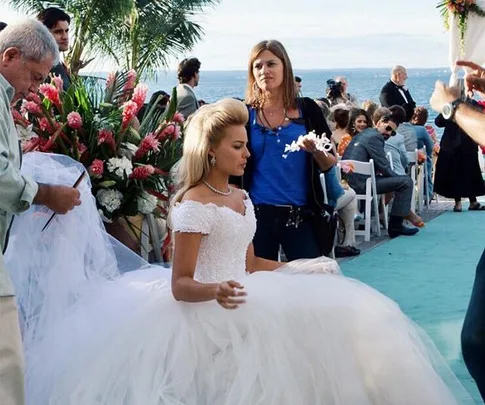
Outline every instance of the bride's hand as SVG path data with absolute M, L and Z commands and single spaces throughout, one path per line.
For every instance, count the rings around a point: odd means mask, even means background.
M 219 305 L 226 309 L 237 309 L 240 304 L 244 304 L 246 302 L 244 298 L 247 294 L 243 291 L 238 291 L 244 288 L 241 284 L 235 281 L 231 280 L 229 281 L 223 282 L 218 285 L 216 291 L 215 298 Z

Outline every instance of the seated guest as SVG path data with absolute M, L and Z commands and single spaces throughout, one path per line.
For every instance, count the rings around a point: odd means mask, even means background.
M 356 134 L 360 133 L 367 128 L 372 128 L 372 122 L 366 112 L 362 109 L 351 109 L 350 114 L 349 121 L 347 127 L 347 134 L 342 137 L 340 141 L 339 145 L 337 149 L 339 155 L 342 156 L 347 146 L 351 140 Z
M 377 109 L 379 106 L 374 101 L 370 100 L 365 100 L 362 104 L 361 108 L 367 112 L 368 116 L 372 118 L 374 113 Z
M 149 111 L 149 107 L 159 99 L 157 106 L 158 110 L 162 113 L 165 111 L 170 100 L 170 95 L 164 91 L 160 90 L 153 93 L 148 104 L 144 104 L 140 110 L 137 115 L 138 120 L 141 122 L 146 112 Z
M 400 122 L 393 114 L 382 116 L 376 123 L 375 128 L 368 128 L 353 137 L 343 156 L 342 160 L 355 160 L 364 162 L 368 162 L 373 158 L 376 175 L 377 194 L 394 193 L 394 200 L 389 220 L 388 233 L 391 238 L 403 235 L 413 235 L 417 233 L 418 229 L 404 224 L 404 220 L 409 217 L 414 184 L 412 180 L 409 176 L 399 176 L 391 169 L 390 164 L 386 157 L 384 149 L 385 141 L 394 134 Z M 349 173 L 347 176 L 349 184 L 358 194 L 365 194 L 367 176 L 355 173 Z
M 332 132 L 331 139 L 335 147 L 338 148 L 342 138 L 345 136 L 351 137 L 350 136 L 347 131 L 347 127 L 348 125 L 350 112 L 348 108 L 339 106 L 335 106 L 337 107 L 332 108 L 329 116 L 329 126 L 332 122 L 334 125 L 334 129 Z
M 384 149 L 386 153 L 390 153 L 391 155 L 393 166 L 393 171 L 399 175 L 406 175 L 409 162 L 404 142 L 404 137 L 397 131 L 395 135 L 386 140 Z M 374 112 L 373 119 L 374 123 L 378 122 L 383 116 L 392 114 L 391 110 L 385 107 L 380 107 Z M 405 119 L 405 110 L 399 106 L 395 106 L 398 107 L 392 111 L 401 119 Z

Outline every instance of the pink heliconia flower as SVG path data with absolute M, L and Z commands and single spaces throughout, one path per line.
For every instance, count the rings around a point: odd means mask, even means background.
M 160 143 L 154 135 L 155 134 L 147 134 L 143 139 L 140 144 L 138 149 L 135 153 L 135 159 L 139 159 L 144 156 L 150 151 L 154 151 L 158 152 Z
M 116 72 L 110 72 L 108 75 L 106 83 L 106 89 L 110 91 L 112 90 L 115 82 L 116 76 Z
M 158 139 L 163 140 L 171 136 L 175 133 L 175 125 L 173 124 L 169 124 L 168 126 L 164 128 L 158 136 Z
M 80 142 L 78 144 L 78 150 L 81 156 L 85 151 L 89 150 L 88 149 L 87 147 L 84 143 Z
M 101 129 L 98 133 L 98 145 L 105 144 L 109 145 L 110 146 L 114 149 L 116 149 L 116 146 L 113 134 L 113 132 L 107 129 Z
M 184 123 L 185 120 L 183 114 L 180 113 L 180 112 L 176 112 L 178 113 L 175 113 L 172 119 L 175 122 L 180 124 Z
M 175 140 L 179 139 L 181 136 L 181 130 L 179 125 L 175 125 L 174 127 L 174 131 L 173 138 Z
M 136 73 L 133 69 L 127 72 L 127 79 L 123 89 L 124 91 L 128 91 L 132 90 L 135 86 L 137 75 Z
M 82 119 L 79 113 L 74 111 L 70 112 L 67 116 L 67 122 L 69 127 L 76 130 L 81 128 L 83 123 Z
M 31 101 L 23 100 L 21 108 L 21 113 L 23 114 L 27 113 L 36 114 L 42 114 L 42 111 L 40 106 L 33 101 Z
M 150 176 L 155 173 L 155 168 L 151 165 L 146 165 L 142 166 L 139 166 L 135 168 L 130 176 L 130 178 L 138 180 L 144 180 L 148 178 Z
M 98 159 L 94 159 L 91 165 L 88 170 L 91 175 L 95 177 L 100 177 L 103 175 L 104 171 L 104 164 L 102 160 Z
M 42 101 L 38 94 L 31 92 L 27 95 L 26 99 L 27 101 L 31 101 L 36 103 L 37 104 L 41 104 Z
M 59 107 L 61 106 L 61 103 L 59 95 L 59 91 L 55 86 L 51 84 L 44 83 L 39 86 L 39 89 L 40 93 L 56 106 Z
M 138 84 L 135 88 L 133 93 L 132 100 L 132 101 L 136 103 L 138 107 L 138 110 L 142 108 L 145 102 L 148 90 L 148 86 L 144 84 Z
M 54 75 L 51 80 L 54 84 L 56 88 L 60 91 L 64 90 L 63 89 L 63 82 L 62 78 L 58 75 Z
M 122 128 L 126 128 L 131 122 L 135 117 L 138 111 L 138 106 L 135 102 L 130 100 L 124 103 L 122 109 L 123 107 L 122 118 Z
M 42 131 L 51 133 L 51 134 L 55 132 L 61 125 L 61 124 L 56 121 L 54 121 L 54 124 L 55 128 L 52 128 L 52 127 L 48 119 L 44 117 L 42 117 L 39 121 L 39 127 Z

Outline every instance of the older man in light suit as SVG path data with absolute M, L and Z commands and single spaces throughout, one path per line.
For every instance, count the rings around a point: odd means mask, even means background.
M 188 59 L 184 59 L 178 66 L 178 76 L 179 84 L 177 87 L 177 112 L 181 113 L 186 118 L 193 114 L 199 107 L 199 103 L 195 94 L 193 88 L 197 86 L 199 81 L 199 72 L 201 64 L 199 60 L 195 58 Z
M 0 257 L 0 405 L 21 405 L 25 404 L 22 347 L 18 317 L 13 287 L 5 266 L 3 255 L 7 246 L 9 231 L 14 215 L 26 210 L 33 204 L 44 205 L 58 213 L 63 214 L 80 204 L 79 192 L 71 187 L 38 184 L 31 179 L 23 176 L 20 171 L 21 155 L 18 138 L 11 111 L 11 103 L 26 96 L 31 92 L 37 92 L 39 85 L 44 82 L 51 69 L 58 61 L 58 47 L 52 35 L 39 21 L 27 20 L 18 24 L 10 25 L 0 33 L 0 246 L 1 250 Z

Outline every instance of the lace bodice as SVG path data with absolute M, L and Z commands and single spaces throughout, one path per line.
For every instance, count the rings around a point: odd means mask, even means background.
M 173 208 L 172 215 L 173 232 L 182 232 L 203 233 L 202 240 L 198 255 L 194 279 L 206 283 L 215 283 L 243 277 L 246 272 L 246 255 L 248 247 L 252 240 L 256 229 L 256 221 L 254 213 L 254 208 L 249 198 L 246 198 L 245 203 L 246 211 L 244 216 L 228 207 L 218 206 L 212 203 L 204 204 L 196 201 L 188 200 L 178 204 Z

